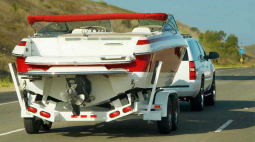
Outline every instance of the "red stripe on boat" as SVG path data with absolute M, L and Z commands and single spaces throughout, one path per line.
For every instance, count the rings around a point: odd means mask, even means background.
M 164 13 L 113 13 L 109 14 L 97 14 L 79 15 L 40 15 L 28 16 L 27 19 L 30 25 L 34 24 L 36 22 L 67 22 L 84 21 L 90 21 L 103 20 L 107 20 L 126 19 L 141 19 L 158 20 L 163 21 L 167 20 L 168 15 Z
M 151 54 L 147 54 L 143 55 L 136 55 L 136 60 L 130 63 L 126 64 L 119 64 L 109 65 L 105 65 L 107 69 L 116 68 L 123 68 L 129 70 L 129 72 L 145 72 L 149 71 L 149 66 L 151 58 Z
M 129 72 L 145 72 L 149 70 L 149 66 L 151 57 L 151 54 L 146 54 L 144 55 L 136 55 L 136 60 L 130 63 L 122 64 L 118 64 L 104 65 L 107 69 L 116 68 L 123 68 L 129 70 Z M 39 65 L 33 65 L 25 64 L 25 58 L 23 57 L 17 57 L 16 62 L 17 60 L 17 67 L 18 73 L 23 73 L 27 72 L 31 70 L 38 69 L 38 70 L 40 69 L 46 71 L 51 67 L 53 66 Z M 73 65 L 68 65 L 71 66 Z M 80 66 L 82 66 L 81 64 Z
M 17 70 L 19 73 L 23 72 L 27 72 L 34 69 L 40 69 L 45 71 L 49 69 L 50 67 L 51 66 L 47 66 L 43 65 L 45 66 L 33 65 L 25 64 L 25 57 L 17 57 L 16 61 L 17 63 Z

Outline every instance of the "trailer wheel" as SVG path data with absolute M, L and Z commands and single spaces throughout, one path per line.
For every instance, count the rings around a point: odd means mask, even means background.
M 159 133 L 162 134 L 169 134 L 172 129 L 172 113 L 173 115 L 172 110 L 172 104 L 170 98 L 169 98 L 167 106 L 167 115 L 166 117 L 162 117 L 161 121 L 157 121 L 157 125 Z
M 190 101 L 190 107 L 192 111 L 202 111 L 204 107 L 204 82 L 202 78 L 200 90 L 198 94 L 197 94 L 195 98 L 191 98 Z
M 40 131 L 41 130 L 45 130 L 46 131 L 50 130 L 52 126 L 52 122 L 44 122 L 43 120 L 41 127 Z
M 213 79 L 211 87 L 209 91 L 210 95 L 206 97 L 205 98 L 205 104 L 209 106 L 214 106 L 216 101 L 216 91 L 215 80 L 215 76 L 213 76 Z
M 39 131 L 41 127 L 42 121 L 41 119 L 34 117 L 32 118 L 24 118 L 24 125 L 25 129 L 28 134 L 37 134 Z
M 177 130 L 179 121 L 179 114 L 178 109 L 179 107 L 178 98 L 176 98 L 173 100 L 172 115 L 172 129 L 173 131 Z

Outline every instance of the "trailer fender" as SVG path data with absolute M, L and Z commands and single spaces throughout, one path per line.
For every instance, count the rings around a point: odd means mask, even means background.
M 165 91 L 157 92 L 155 99 L 155 104 L 160 105 L 161 105 L 161 117 L 166 117 L 167 115 L 167 107 L 168 99 L 170 96 L 172 103 L 173 101 L 176 97 L 178 98 L 177 92 L 176 91 L 172 91 L 172 90 L 170 91 Z

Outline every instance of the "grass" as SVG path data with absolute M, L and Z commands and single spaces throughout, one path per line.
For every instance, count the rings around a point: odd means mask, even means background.
M 255 67 L 254 65 L 249 66 L 245 65 L 241 66 L 241 64 L 236 64 L 224 65 L 214 64 L 215 68 L 235 68 L 248 67 Z
M 2 70 L 0 70 L 0 89 L 11 87 L 13 86 L 13 84 L 10 73 L 6 71 Z
M 245 54 L 250 57 L 255 58 L 255 44 L 247 46 L 244 46 Z
M 6 79 L 1 79 L 0 82 L 0 89 L 4 88 L 8 88 L 13 86 L 13 82 L 10 81 L 10 78 L 4 78 Z

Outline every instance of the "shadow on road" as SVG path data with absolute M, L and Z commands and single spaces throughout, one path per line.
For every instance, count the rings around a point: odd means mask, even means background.
M 255 76 L 216 76 L 216 80 L 255 80 Z
M 231 129 L 243 129 L 251 127 L 255 125 L 254 116 L 255 116 L 254 109 L 251 112 L 251 109 L 255 107 L 255 101 L 217 101 L 216 106 L 210 107 L 206 107 L 204 111 L 200 112 L 191 112 L 189 107 L 189 103 L 180 103 L 181 109 L 180 120 L 179 127 L 177 131 L 173 131 L 170 135 L 162 135 L 158 134 L 156 122 L 153 122 L 153 124 L 148 124 L 148 122 L 138 118 L 122 120 L 106 123 L 98 123 L 94 125 L 86 125 L 86 121 L 84 126 L 74 126 L 62 128 L 53 128 L 50 133 L 57 133 L 57 134 L 69 137 L 104 136 L 108 136 L 108 139 L 122 137 L 146 137 L 165 136 L 169 136 L 189 134 L 193 134 L 213 132 L 227 121 L 230 120 L 234 120 L 232 124 L 228 126 L 226 130 Z M 248 108 L 250 109 L 243 109 Z

